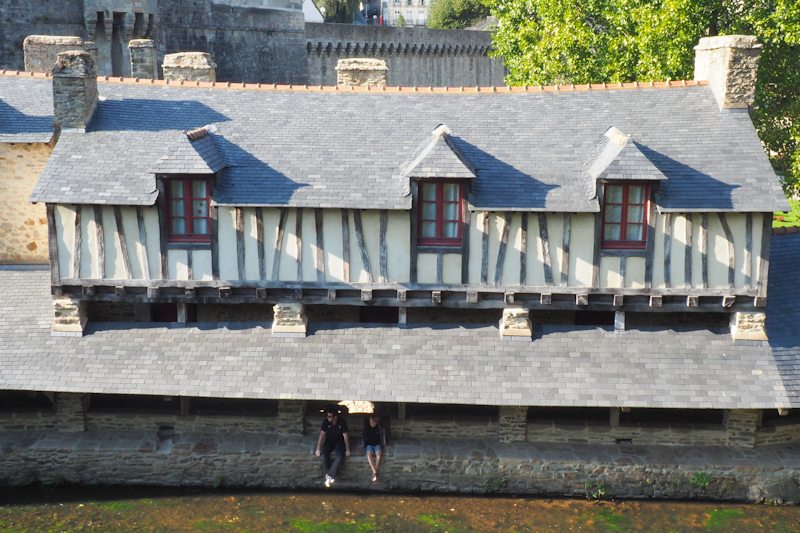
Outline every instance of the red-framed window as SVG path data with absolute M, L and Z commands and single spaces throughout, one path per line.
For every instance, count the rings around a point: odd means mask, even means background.
M 184 179 L 168 179 L 166 184 L 168 236 L 168 242 L 186 242 L 205 243 L 210 242 L 210 228 L 209 207 L 210 183 L 208 179 L 198 178 L 186 178 Z
M 440 181 L 420 181 L 419 186 L 419 203 L 418 244 L 422 246 L 460 246 L 462 242 L 462 221 L 461 216 L 462 204 L 461 183 L 453 181 Z
M 605 184 L 604 193 L 602 247 L 608 249 L 646 249 L 648 201 L 648 185 L 640 183 L 631 183 L 629 184 Z

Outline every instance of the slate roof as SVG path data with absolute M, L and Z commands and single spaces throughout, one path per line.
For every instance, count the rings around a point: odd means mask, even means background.
M 413 325 L 404 330 L 395 326 L 355 324 L 310 324 L 310 336 L 304 339 L 272 338 L 268 324 L 250 323 L 197 324 L 183 329 L 163 324 L 121 323 L 91 323 L 83 338 L 51 337 L 52 312 L 48 272 L 0 270 L 0 289 L 6 298 L 0 312 L 0 389 L 78 392 L 324 400 L 338 398 L 358 400 L 507 405 L 668 407 L 673 408 L 800 408 L 800 334 L 798 330 L 800 282 L 794 271 L 800 260 L 800 235 L 773 238 L 767 329 L 771 342 L 732 342 L 728 331 L 684 328 L 672 330 L 642 329 L 616 334 L 607 327 L 541 326 L 532 341 L 501 341 L 496 326 Z
M 31 197 L 33 201 L 84 203 L 153 204 L 156 194 L 154 176 L 146 172 L 164 155 L 177 132 L 215 123 L 217 146 L 227 165 L 220 178 L 214 200 L 221 205 L 258 205 L 392 209 L 410 209 L 410 199 L 400 165 L 407 160 L 421 138 L 439 124 L 446 124 L 457 134 L 450 137 L 476 175 L 469 200 L 473 209 L 590 212 L 599 210 L 596 200 L 587 198 L 585 182 L 575 170 L 590 155 L 598 137 L 612 125 L 633 137 L 644 156 L 666 175 L 659 196 L 659 209 L 677 211 L 771 211 L 788 209 L 788 205 L 747 113 L 720 112 L 708 85 L 673 86 L 668 89 L 639 88 L 572 91 L 491 91 L 454 93 L 378 91 L 242 90 L 99 82 L 101 101 L 86 134 L 64 133 Z M 0 92 L 31 80 L 0 75 Z
M 3 83 L 3 77 L 0 75 L 0 143 L 49 143 L 55 133 L 52 125 L 53 117 L 53 101 L 51 80 L 47 79 L 25 79 L 23 87 L 16 83 Z
M 605 133 L 585 164 L 584 171 L 593 179 L 650 181 L 651 180 L 665 180 L 666 176 L 645 156 L 630 136 L 626 135 L 612 127 L 609 131 Z
M 212 134 L 204 129 L 200 129 L 204 134 L 195 140 L 190 140 L 189 135 L 184 132 L 178 135 L 166 154 L 159 159 L 150 170 L 152 174 L 213 174 L 225 168 L 224 160 L 217 150 Z
M 420 178 L 461 178 L 470 179 L 475 178 L 475 174 L 464 162 L 460 153 L 454 148 L 454 144 L 445 125 L 439 125 L 428 138 L 415 149 L 410 159 L 400 166 L 404 169 L 404 173 L 407 177 Z

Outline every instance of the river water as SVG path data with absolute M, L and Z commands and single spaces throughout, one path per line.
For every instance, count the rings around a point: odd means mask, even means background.
M 665 501 L 620 501 L 495 497 L 458 497 L 431 495 L 387 495 L 330 491 L 322 492 L 222 492 L 213 490 L 177 491 L 173 489 L 44 486 L 0 490 L 0 533 L 39 532 L 127 532 L 322 533 L 390 532 L 402 533 L 523 532 L 628 532 L 677 533 L 718 531 L 727 533 L 744 532 L 795 533 L 800 531 L 800 507 L 786 506 Z

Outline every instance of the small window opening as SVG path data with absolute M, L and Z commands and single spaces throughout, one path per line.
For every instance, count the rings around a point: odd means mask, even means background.
M 133 38 L 139 38 L 143 35 L 144 23 L 144 13 L 135 13 L 135 19 L 133 33 Z
M 148 22 L 147 29 L 145 34 L 145 38 L 151 39 L 153 38 L 154 22 L 154 15 L 152 14 L 148 14 Z
M 574 325 L 581 326 L 613 326 L 614 324 L 615 312 L 597 311 L 577 311 L 575 314 L 575 320 Z
M 359 321 L 362 323 L 378 323 L 397 324 L 399 320 L 399 308 L 395 307 L 364 306 L 359 308 Z

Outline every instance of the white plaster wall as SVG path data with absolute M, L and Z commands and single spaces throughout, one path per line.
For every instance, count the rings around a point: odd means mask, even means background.
M 409 282 L 410 270 L 410 212 L 406 211 L 389 211 L 387 223 L 387 261 L 389 281 L 392 282 L 405 283 Z M 460 255 L 459 257 L 459 274 L 457 283 L 461 283 L 460 272 Z M 341 242 L 341 236 L 338 241 Z
M 752 288 L 756 288 L 760 273 L 759 268 L 760 264 L 763 230 L 763 214 L 757 213 L 753 213 L 753 249 L 752 258 L 753 262 L 751 270 L 752 274 L 752 279 L 751 284 Z
M 167 251 L 168 273 L 168 278 L 174 280 L 188 280 L 188 252 L 185 250 L 172 249 Z
M 666 226 L 666 215 L 657 213 L 655 220 L 655 229 L 653 255 L 652 288 L 665 288 L 664 265 L 664 245 Z
M 418 266 L 418 283 L 426 283 L 435 284 L 437 281 L 436 276 L 437 254 L 427 253 L 420 253 L 418 256 L 417 268 Z
M 526 268 L 526 285 L 541 286 L 545 285 L 543 252 L 537 213 L 528 213 L 528 230 Z
M 708 284 L 709 288 L 728 288 L 728 250 L 726 237 L 717 213 L 709 213 L 708 242 Z
M 482 234 L 480 230 L 483 224 L 484 211 L 476 211 L 471 213 L 470 233 L 468 237 L 470 239 L 469 246 L 469 256 L 468 260 L 469 276 L 469 284 L 480 284 L 481 280 L 480 276 L 481 270 L 482 238 Z
M 239 280 L 238 271 L 235 222 L 235 209 L 228 207 L 218 207 L 218 240 L 219 262 L 219 274 L 221 280 Z
M 99 272 L 97 262 L 97 252 L 96 225 L 94 219 L 94 210 L 92 205 L 80 206 L 81 210 L 81 232 L 82 236 L 81 247 L 81 256 L 80 277 L 85 278 L 95 279 L 99 277 Z
M 302 277 L 303 281 L 313 282 L 317 282 L 316 259 L 316 236 L 315 217 L 313 208 L 301 210 L 303 218 L 302 221 Z
M 628 257 L 626 261 L 626 267 L 625 284 L 627 288 L 632 288 L 636 289 L 640 288 L 644 288 L 645 274 L 645 258 L 641 257 Z
M 55 211 L 56 231 L 58 247 L 59 270 L 62 278 L 72 278 L 77 277 L 73 270 L 73 256 L 75 232 L 74 233 L 75 214 L 75 210 L 63 205 L 55 205 Z
M 264 243 L 265 253 L 266 275 L 268 280 L 271 280 L 273 276 L 273 265 L 275 252 L 275 248 L 280 218 L 280 209 L 274 208 L 264 208 L 262 212 L 264 228 Z
M 498 254 L 500 238 L 504 221 L 503 213 L 499 212 L 492 212 L 490 215 L 488 228 L 489 232 L 488 247 L 488 271 L 487 284 L 491 285 L 494 284 L 497 258 Z
M 279 279 L 282 281 L 297 281 L 297 269 L 296 262 L 298 255 L 298 251 L 296 239 L 296 223 L 297 209 L 289 209 L 283 239 L 279 270 Z
M 726 214 L 727 221 L 733 236 L 735 255 L 735 265 L 734 286 L 738 288 L 744 287 L 744 260 L 746 240 L 746 214 Z
M 562 267 L 561 269 L 563 242 L 563 214 L 552 214 L 548 213 L 546 216 L 548 236 L 552 268 L 554 286 L 560 286 Z
M 593 271 L 594 236 L 594 214 L 571 214 L 571 223 L 569 285 L 589 287 L 592 285 Z
M 245 277 L 247 280 L 260 281 L 260 276 L 258 262 L 258 249 L 257 230 L 255 208 L 243 208 L 244 233 Z
M 700 237 L 702 222 L 702 214 L 698 213 L 690 213 L 689 215 L 693 221 L 692 254 L 692 288 L 703 288 L 702 271 L 702 256 L 700 242 Z
M 672 287 L 683 288 L 685 283 L 686 230 L 686 220 L 685 216 L 673 214 L 673 228 L 670 263 L 671 269 L 671 283 Z
M 521 213 L 513 213 L 511 219 L 508 240 L 501 279 L 501 285 L 505 285 L 518 286 L 520 279 L 520 265 L 521 235 Z
M 461 284 L 461 269 L 462 259 L 460 254 L 443 254 L 443 264 L 442 279 L 444 284 Z
M 147 253 L 151 279 L 161 279 L 160 266 L 160 229 L 157 208 L 153 207 L 143 208 L 143 215 L 147 244 Z
M 122 223 L 125 235 L 125 240 L 128 252 L 131 271 L 131 275 L 133 279 L 144 279 L 143 268 L 140 252 L 141 246 L 138 228 L 138 222 L 135 208 L 125 206 L 120 208 Z
M 345 282 L 343 274 L 344 270 L 343 251 L 342 210 L 326 209 L 323 212 L 323 234 L 325 253 L 325 277 L 326 281 Z
M 374 282 L 379 282 L 380 278 L 380 226 L 379 217 L 380 215 L 378 210 L 371 210 L 367 211 L 362 211 L 362 222 L 365 242 L 370 263 Z
M 192 254 L 192 263 L 193 279 L 198 280 L 209 281 L 213 280 L 211 258 L 211 250 L 194 250 Z
M 103 206 L 101 209 L 102 215 L 104 243 L 105 273 L 107 279 L 126 279 L 121 247 L 119 240 L 113 208 L 110 206 Z
M 617 257 L 601 257 L 600 261 L 599 282 L 600 286 L 603 287 L 619 288 L 621 281 L 619 273 L 621 260 Z

